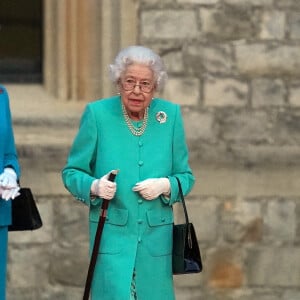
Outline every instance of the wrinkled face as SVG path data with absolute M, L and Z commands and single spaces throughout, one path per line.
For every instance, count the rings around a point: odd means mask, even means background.
M 122 75 L 119 84 L 119 88 L 122 102 L 125 107 L 128 114 L 131 119 L 135 120 L 139 120 L 143 118 L 145 109 L 149 105 L 152 100 L 156 88 L 155 86 L 153 72 L 148 66 L 141 64 L 132 64 L 134 65 L 129 65 L 125 71 Z

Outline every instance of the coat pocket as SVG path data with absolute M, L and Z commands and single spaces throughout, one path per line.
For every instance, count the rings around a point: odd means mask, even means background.
M 148 228 L 146 234 L 145 243 L 149 252 L 153 256 L 159 256 L 170 255 L 172 251 L 172 237 L 173 219 L 174 221 L 172 210 L 165 210 L 157 211 L 151 210 L 147 212 L 147 216 Z
M 120 253 L 122 249 L 124 249 L 126 242 L 124 238 L 125 233 L 126 229 L 126 225 L 128 221 L 128 210 L 122 209 L 111 208 L 108 212 L 104 226 L 102 234 L 99 253 L 108 254 L 116 254 Z M 90 221 L 91 245 L 93 244 L 98 224 L 99 216 L 98 218 L 90 216 Z

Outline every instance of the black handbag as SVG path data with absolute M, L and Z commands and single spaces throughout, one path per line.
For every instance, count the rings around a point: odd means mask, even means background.
M 179 179 L 176 177 L 179 187 L 179 191 L 181 198 L 184 211 L 185 219 L 185 224 L 173 224 L 173 242 L 172 263 L 173 273 L 174 275 L 185 274 L 198 273 L 202 271 L 202 261 L 197 239 L 195 231 L 193 224 L 189 222 L 188 215 L 185 203 L 184 197 Z
M 30 188 L 20 188 L 20 195 L 15 198 L 12 202 L 12 224 L 8 226 L 8 231 L 15 231 L 34 230 L 42 227 L 42 220 L 35 201 Z

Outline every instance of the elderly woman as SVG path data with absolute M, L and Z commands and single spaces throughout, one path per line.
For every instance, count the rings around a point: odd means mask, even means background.
M 18 195 L 19 187 L 17 183 L 17 179 L 20 175 L 20 171 L 14 139 L 8 93 L 4 87 L 0 85 L 0 300 L 4 300 L 6 292 L 6 274 L 7 256 L 8 234 L 8 227 L 11 223 L 11 200 L 15 198 Z
M 114 64 L 110 66 L 111 77 L 119 91 L 118 95 L 88 104 L 82 117 L 80 127 L 71 149 L 66 165 L 62 171 L 63 182 L 72 195 L 89 206 L 90 243 L 93 244 L 102 199 L 110 200 L 106 221 L 103 231 L 99 253 L 92 286 L 92 300 L 127 300 L 131 299 L 146 300 L 175 300 L 172 275 L 172 236 L 173 216 L 172 205 L 180 199 L 178 185 L 175 176 L 180 180 L 184 194 L 190 191 L 194 183 L 194 177 L 188 163 L 188 154 L 182 118 L 179 105 L 154 97 L 155 92 L 164 86 L 167 76 L 161 58 L 150 49 L 140 46 L 131 46 L 123 50 L 117 55 Z M 120 170 L 114 183 L 108 180 L 109 172 L 116 169 Z

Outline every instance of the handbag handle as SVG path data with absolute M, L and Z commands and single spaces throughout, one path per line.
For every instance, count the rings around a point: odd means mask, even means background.
M 185 218 L 186 224 L 190 223 L 189 222 L 189 220 L 186 206 L 184 197 L 182 189 L 181 184 L 178 178 L 175 176 L 176 179 L 178 183 L 180 198 L 181 196 L 181 202 L 183 206 Z
M 178 178 L 175 176 L 176 179 L 178 183 L 180 198 L 181 196 L 181 202 L 183 207 L 185 218 L 186 223 L 188 232 L 187 235 L 187 240 L 190 248 L 192 248 L 192 241 L 191 232 L 189 224 L 190 224 L 189 221 L 188 214 L 187 210 L 183 193 L 182 189 L 181 184 Z

